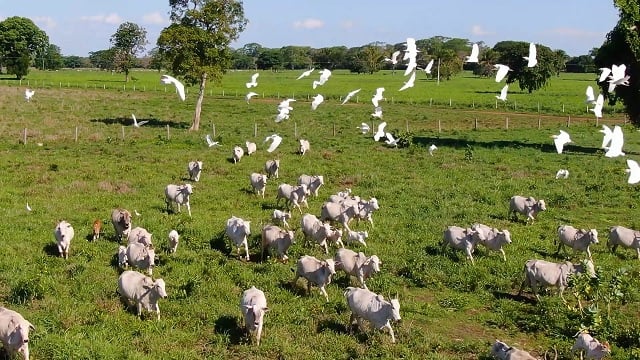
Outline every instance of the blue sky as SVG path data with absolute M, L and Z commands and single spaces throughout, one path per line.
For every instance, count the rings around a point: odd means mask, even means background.
M 376 41 L 393 44 L 403 42 L 408 37 L 420 39 L 438 35 L 465 38 L 474 42 L 482 41 L 491 46 L 502 40 L 516 40 L 539 43 L 555 49 L 562 49 L 572 56 L 586 54 L 591 48 L 600 46 L 606 34 L 617 22 L 618 14 L 611 0 L 534 0 L 530 1 L 508 0 L 452 0 L 448 1 L 410 0 L 314 0 L 244 0 L 244 7 L 249 23 L 247 28 L 231 46 L 238 48 L 248 43 L 256 43 L 269 48 L 277 48 L 288 45 L 310 46 L 316 48 L 343 45 L 349 47 L 360 46 Z M 165 0 L 56 0 L 28 1 L 0 0 L 0 19 L 12 16 L 28 17 L 49 35 L 50 42 L 60 46 L 64 55 L 88 56 L 88 52 L 110 48 L 109 39 L 121 22 L 130 21 L 139 24 L 147 30 L 148 50 L 154 46 L 159 33 L 168 23 L 169 2 Z

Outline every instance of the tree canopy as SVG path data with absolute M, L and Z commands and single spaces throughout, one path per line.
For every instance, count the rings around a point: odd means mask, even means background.
M 169 0 L 171 8 L 171 16 L 172 24 L 162 30 L 158 39 L 157 44 L 160 54 L 167 59 L 173 73 L 184 78 L 188 84 L 199 84 L 200 88 L 191 130 L 199 130 L 201 108 L 206 84 L 208 78 L 215 82 L 220 80 L 231 64 L 232 50 L 229 45 L 232 41 L 236 40 L 247 24 L 242 2 L 234 0 Z
M 528 55 L 529 47 L 529 43 L 518 41 L 503 41 L 495 44 L 493 50 L 500 54 L 497 61 L 501 64 L 506 65 L 512 70 L 508 72 L 506 79 L 507 84 L 517 82 L 521 90 L 526 90 L 530 93 L 545 86 L 550 77 L 558 73 L 558 67 L 561 62 L 556 59 L 557 55 L 549 48 L 543 45 L 536 44 L 538 62 L 536 66 L 529 68 L 526 60 L 522 57 Z
M 46 33 L 38 28 L 33 21 L 27 18 L 14 16 L 6 19 L 0 22 L 0 68 L 4 65 L 7 69 L 7 73 L 16 75 L 16 79 L 20 79 L 28 74 L 29 66 L 31 65 L 37 54 L 44 54 L 49 44 L 49 39 Z
M 136 55 L 144 50 L 146 44 L 148 43 L 146 37 L 146 29 L 132 22 L 125 22 L 120 25 L 110 39 L 113 51 L 113 65 L 120 71 L 125 73 L 125 81 L 129 81 L 129 72 L 136 64 Z

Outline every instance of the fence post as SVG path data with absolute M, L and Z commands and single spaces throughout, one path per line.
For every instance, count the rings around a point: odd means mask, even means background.
M 474 121 L 474 129 L 477 130 L 478 126 L 478 121 L 477 116 Z
M 438 132 L 441 133 L 441 121 L 442 120 L 438 119 Z
M 450 97 L 449 101 L 449 105 L 451 108 L 452 104 L 452 100 Z
M 214 139 L 216 135 L 216 130 L 215 125 L 216 124 L 212 123 L 212 131 Z
M 406 132 L 409 132 L 409 123 L 407 119 L 406 122 Z
M 166 125 L 167 135 L 167 140 L 171 139 L 170 138 L 170 128 L 169 124 Z
M 565 107 L 563 103 L 562 105 L 562 111 L 564 114 L 565 111 Z
M 257 123 L 254 122 L 254 138 L 257 137 Z
M 509 117 L 506 117 L 505 120 L 505 129 L 508 129 L 509 125 Z
M 297 138 L 297 122 L 294 122 L 294 138 Z
M 335 123 L 333 123 L 333 135 L 335 138 L 336 132 Z
M 567 127 L 570 127 L 570 124 L 571 118 L 569 114 L 567 121 Z
M 495 109 L 497 109 L 498 105 L 497 98 L 495 101 Z
M 75 130 L 75 134 L 74 141 L 77 142 L 78 140 L 78 128 L 76 125 Z
M 121 126 L 121 131 L 122 139 L 124 142 L 125 138 L 125 130 L 124 126 Z
M 26 145 L 27 141 L 27 129 L 25 126 L 23 136 L 23 145 Z
M 472 100 L 472 108 L 475 109 L 475 100 Z
M 539 115 L 538 120 L 538 129 L 542 128 L 541 127 L 541 118 Z
M 429 105 L 432 106 L 432 98 L 430 98 Z

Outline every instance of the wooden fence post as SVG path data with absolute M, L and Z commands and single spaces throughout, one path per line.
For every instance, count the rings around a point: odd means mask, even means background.
M 78 140 L 78 127 L 76 125 L 75 129 L 75 133 L 74 140 L 76 143 Z
M 125 130 L 124 126 L 121 126 L 121 131 L 122 139 L 124 142 L 125 138 Z
M 474 121 L 474 129 L 477 130 L 478 128 L 478 121 L 477 116 Z
M 170 138 L 170 128 L 169 124 L 166 125 L 167 135 L 167 140 L 171 139 Z
M 441 133 L 441 121 L 442 120 L 438 119 L 438 132 Z
M 505 120 L 505 129 L 508 129 L 509 127 L 509 117 L 506 117 Z
M 257 123 L 254 122 L 254 138 L 257 137 Z
M 26 145 L 27 141 L 27 129 L 25 126 L 23 134 L 23 145 Z

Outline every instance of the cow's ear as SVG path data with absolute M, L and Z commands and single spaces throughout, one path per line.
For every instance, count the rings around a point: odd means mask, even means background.
M 143 284 L 142 284 L 145 289 L 149 289 L 153 287 L 154 286 L 154 282 L 152 278 L 148 277 L 145 277 L 143 280 Z
M 27 321 L 28 326 L 30 329 L 35 331 L 36 330 L 34 325 Z
M 267 307 L 263 307 L 262 309 L 264 312 L 268 312 L 271 310 Z

